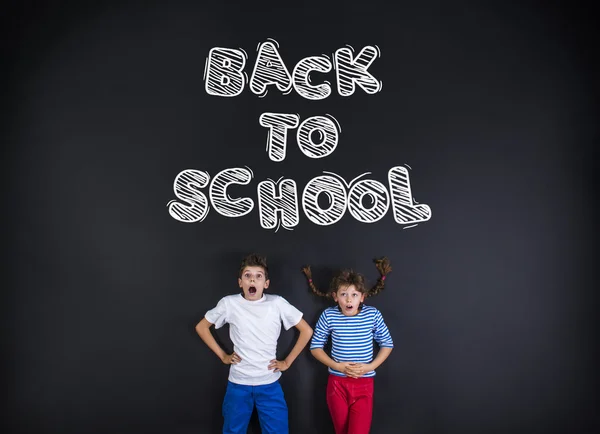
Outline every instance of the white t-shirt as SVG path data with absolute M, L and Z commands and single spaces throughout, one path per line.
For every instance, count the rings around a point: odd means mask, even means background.
M 234 347 L 234 351 L 243 359 L 239 363 L 230 365 L 229 381 L 237 384 L 248 385 L 261 385 L 273 383 L 281 377 L 281 372 L 276 372 L 268 369 L 269 362 L 276 358 L 276 349 L 282 323 L 287 330 L 299 323 L 302 318 L 303 314 L 280 295 L 264 294 L 261 299 L 254 301 L 247 300 L 240 294 L 223 297 L 218 303 L 217 306 L 206 313 L 204 317 L 218 329 L 226 323 L 230 323 L 230 337 Z

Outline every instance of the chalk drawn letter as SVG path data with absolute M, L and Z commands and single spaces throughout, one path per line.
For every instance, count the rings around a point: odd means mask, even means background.
M 260 44 L 258 51 L 258 55 L 250 81 L 250 88 L 253 93 L 257 95 L 262 95 L 266 93 L 266 87 L 275 83 L 279 91 L 286 92 L 292 88 L 291 77 L 275 45 L 271 42 L 265 42 Z
M 388 178 L 392 199 L 392 206 L 395 221 L 400 224 L 416 223 L 426 221 L 431 218 L 431 210 L 429 206 L 424 204 L 414 204 L 411 189 L 408 171 L 405 167 L 397 166 L 390 169 L 388 173 Z
M 238 198 L 234 199 L 230 198 L 226 191 L 227 187 L 231 184 L 241 184 L 245 185 L 249 183 L 252 178 L 252 172 L 244 168 L 231 168 L 220 171 L 213 179 L 210 186 L 210 200 L 212 205 L 219 214 L 228 217 L 239 217 L 247 214 L 254 208 L 254 202 L 249 198 Z
M 290 179 L 284 179 L 276 183 L 270 180 L 261 181 L 258 185 L 258 203 L 260 224 L 265 229 L 274 229 L 278 223 L 278 211 L 281 211 L 281 224 L 285 229 L 290 229 L 299 224 L 299 210 L 296 183 Z M 276 187 L 278 187 L 279 193 L 276 192 Z
M 170 201 L 168 205 L 169 214 L 175 219 L 181 222 L 188 223 L 200 222 L 204 220 L 208 213 L 209 209 L 208 201 L 205 195 L 198 190 L 207 186 L 210 178 L 209 173 L 191 169 L 186 169 L 179 173 L 174 181 L 173 188 L 176 197 L 186 203 L 181 203 L 174 201 Z
M 333 224 L 340 220 L 343 216 L 346 210 L 346 191 L 342 182 L 337 177 L 326 175 L 322 175 L 314 178 L 307 183 L 304 189 L 302 197 L 302 205 L 304 212 L 310 221 L 318 225 L 325 226 Z M 327 209 L 322 209 L 318 203 L 318 198 L 320 194 L 325 194 L 329 197 L 330 204 Z
M 288 129 L 297 127 L 299 123 L 299 116 L 295 114 L 271 113 L 264 113 L 259 117 L 259 122 L 261 126 L 270 128 L 267 137 L 267 152 L 271 161 L 280 162 L 284 160 L 286 155 L 287 133 Z
M 379 54 L 379 50 L 371 46 L 365 46 L 354 60 L 351 48 L 341 48 L 336 51 L 334 57 L 337 81 L 338 91 L 341 96 L 349 96 L 353 94 L 355 90 L 355 83 L 359 85 L 367 94 L 374 94 L 381 89 L 381 82 L 366 70 Z
M 387 213 L 389 206 L 389 196 L 386 187 L 380 182 L 373 180 L 361 180 L 354 184 L 349 191 L 349 196 L 348 209 L 351 215 L 357 220 L 364 223 L 373 223 L 381 219 Z M 364 196 L 369 196 L 373 204 L 369 207 L 365 207 L 363 202 Z
M 307 157 L 317 159 L 322 158 L 331 154 L 337 146 L 338 142 L 338 131 L 335 124 L 330 118 L 322 116 L 315 116 L 308 118 L 302 122 L 297 132 L 297 141 L 300 149 Z M 320 139 L 319 143 L 313 142 L 313 132 L 317 132 Z
M 326 82 L 328 84 L 310 85 L 310 71 L 316 71 L 324 73 L 331 71 L 332 65 L 329 59 L 324 56 L 315 56 L 313 57 L 308 57 L 301 60 L 297 63 L 293 71 L 293 86 L 297 93 L 307 99 L 312 100 L 319 100 L 327 98 L 331 92 L 331 86 Z
M 206 92 L 210 95 L 225 97 L 233 97 L 239 95 L 242 91 L 245 85 L 245 76 L 243 72 L 246 60 L 245 53 L 241 50 L 226 48 L 215 47 L 210 50 L 206 66 L 206 77 L 205 86 Z

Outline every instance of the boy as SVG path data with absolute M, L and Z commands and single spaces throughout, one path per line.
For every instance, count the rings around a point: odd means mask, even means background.
M 282 372 L 288 369 L 312 337 L 312 329 L 302 317 L 302 313 L 280 296 L 262 293 L 270 284 L 266 259 L 254 253 L 244 258 L 240 267 L 238 283 L 243 293 L 224 297 L 220 300 L 215 308 L 209 310 L 196 327 L 197 333 L 212 351 L 226 364 L 231 364 L 228 383 L 223 405 L 223 414 L 224 420 L 223 433 L 246 433 L 250 418 L 255 404 L 263 433 L 283 434 L 289 431 L 287 406 L 279 381 Z M 276 360 L 276 349 L 282 321 L 286 330 L 294 326 L 301 332 L 296 343 L 287 357 L 281 361 Z M 227 354 L 218 344 L 210 332 L 210 328 L 213 324 L 218 329 L 226 323 L 230 323 L 230 337 L 234 345 L 233 354 Z

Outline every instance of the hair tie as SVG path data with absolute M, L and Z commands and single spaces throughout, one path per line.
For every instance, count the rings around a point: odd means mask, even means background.
M 312 283 L 312 279 L 308 279 L 309 282 Z
M 381 278 L 381 280 L 385 280 L 386 278 L 386 277 L 384 274 Z

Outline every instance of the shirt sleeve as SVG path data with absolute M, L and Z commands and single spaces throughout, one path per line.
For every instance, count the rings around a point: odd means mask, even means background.
M 392 348 L 394 347 L 392 338 L 390 333 L 383 319 L 383 317 L 380 311 L 376 310 L 374 317 L 374 339 L 380 347 L 385 347 Z
M 228 322 L 228 313 L 227 302 L 225 298 L 222 298 L 218 303 L 216 307 L 206 312 L 205 316 L 206 320 L 215 325 L 215 329 L 221 328 L 224 324 Z
M 331 329 L 329 323 L 326 311 L 324 311 L 320 316 L 313 333 L 310 346 L 310 350 L 324 347 L 331 333 Z
M 280 318 L 284 326 L 285 330 L 289 330 L 291 327 L 295 326 L 299 323 L 303 316 L 302 312 L 292 305 L 285 299 L 279 295 L 278 299 L 278 303 Z

